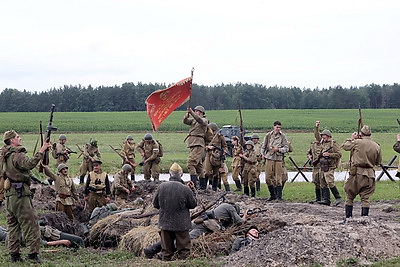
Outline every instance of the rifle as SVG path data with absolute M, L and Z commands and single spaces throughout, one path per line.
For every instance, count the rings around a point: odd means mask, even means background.
M 313 168 L 314 167 L 316 167 L 320 160 L 323 156 L 323 153 L 327 152 L 333 148 L 333 146 L 331 146 L 321 152 L 316 159 L 312 161 Z
M 110 145 L 109 145 L 114 152 L 116 153 L 122 158 L 123 162 L 128 164 L 134 168 L 137 166 L 135 165 L 131 162 L 119 152 L 113 147 Z
M 223 194 L 213 201 L 208 204 L 207 206 L 203 207 L 203 209 L 198 212 L 197 212 L 192 215 L 191 216 L 191 220 L 192 220 L 198 217 L 213 206 L 218 203 L 218 202 L 222 197 L 223 201 L 225 200 L 225 196 L 227 193 L 228 192 L 224 192 Z
M 47 184 L 43 182 L 34 176 L 32 175 L 30 175 L 30 179 L 33 181 L 35 181 L 35 182 L 43 185 L 47 185 Z
M 361 107 L 359 103 L 359 113 L 358 128 L 358 137 L 361 138 L 361 128 L 363 127 L 363 123 L 362 118 Z
M 66 145 L 66 150 L 68 154 L 77 154 L 77 152 L 72 150 L 68 147 Z
M 212 147 L 213 145 L 213 147 L 221 152 L 221 160 L 225 160 L 224 153 L 227 154 L 227 155 L 232 157 L 232 155 L 227 151 L 225 151 L 220 147 L 214 144 L 211 144 Z
M 48 143 L 50 142 L 51 132 L 53 131 L 57 131 L 57 127 L 53 127 L 52 122 L 53 124 L 53 115 L 55 107 L 55 106 L 56 105 L 52 104 L 50 112 L 50 116 L 49 121 L 47 126 L 45 135 L 44 142 Z M 49 163 L 49 149 L 46 149 L 44 152 L 42 163 L 44 163 L 39 166 L 39 172 L 43 173 L 43 165 L 48 165 Z M 43 138 L 42 141 L 42 146 L 43 144 Z
M 245 143 L 244 140 L 244 134 L 243 121 L 242 116 L 241 109 L 239 101 L 238 102 L 238 110 L 240 122 L 240 143 L 243 148 Z
M 81 157 L 84 152 L 84 150 L 82 150 L 80 146 L 77 144 L 76 145 L 78 149 L 79 149 L 80 153 L 77 158 L 78 160 L 80 157 L 80 155 Z
M 138 219 L 142 218 L 151 217 L 159 214 L 159 212 L 158 211 L 154 212 L 145 214 L 135 215 L 124 215 L 121 217 L 125 218 L 129 218 Z

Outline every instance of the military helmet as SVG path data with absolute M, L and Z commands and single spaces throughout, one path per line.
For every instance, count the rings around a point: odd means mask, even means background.
M 249 140 L 247 141 L 246 141 L 245 145 L 250 145 L 254 147 L 254 142 L 250 140 Z
M 93 146 L 97 146 L 97 140 L 95 139 L 90 139 L 90 144 Z
M 197 111 L 195 110 L 201 111 L 204 115 L 205 113 L 205 108 L 203 106 L 199 105 L 197 106 L 192 110 Z
M 131 172 L 132 170 L 132 166 L 128 164 L 124 164 L 122 167 L 122 170 L 126 172 Z
M 108 203 L 107 205 L 108 209 L 112 211 L 116 211 L 118 208 L 116 204 L 114 203 Z
M 133 140 L 133 139 L 132 135 L 128 135 L 126 138 L 126 140 Z
M 68 166 L 66 164 L 62 163 L 60 164 L 59 164 L 57 168 L 59 172 L 63 169 L 66 168 L 68 169 Z
M 328 130 L 326 129 L 322 131 L 320 135 L 326 135 L 330 137 L 332 137 L 332 133 Z
M 66 140 L 67 139 L 66 136 L 67 135 L 61 134 L 59 136 L 59 140 Z
M 149 133 L 147 133 L 146 135 L 145 133 L 144 140 L 153 140 L 153 136 Z
M 255 133 L 255 135 L 254 133 L 251 137 L 251 139 L 260 139 L 259 135 Z
M 218 131 L 219 129 L 218 130 L 218 125 L 215 123 L 211 123 L 207 125 L 214 131 Z

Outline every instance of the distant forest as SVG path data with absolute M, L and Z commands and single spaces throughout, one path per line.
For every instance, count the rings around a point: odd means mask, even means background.
M 360 104 L 363 109 L 368 108 L 373 109 L 400 108 L 400 85 L 396 84 L 390 85 L 379 85 L 373 84 L 360 87 L 345 88 L 338 86 L 325 89 L 303 89 L 295 87 L 268 87 L 261 85 L 236 83 L 238 84 L 225 84 L 210 86 L 199 85 L 193 84 L 191 106 L 202 105 L 208 110 L 228 110 L 237 109 L 239 102 L 242 109 L 350 109 L 357 108 Z M 0 95 L 0 112 L 41 112 L 48 111 L 50 102 L 57 106 L 57 111 L 72 112 L 117 111 L 146 111 L 145 100 L 154 91 L 166 88 L 170 85 L 162 84 L 125 83 L 120 86 L 103 86 L 97 87 L 67 86 L 42 92 L 20 91 L 16 89 L 4 89 Z M 186 109 L 186 104 L 178 109 Z

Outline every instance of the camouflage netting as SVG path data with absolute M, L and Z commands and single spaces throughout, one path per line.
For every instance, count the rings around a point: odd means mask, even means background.
M 141 226 L 134 228 L 123 236 L 122 237 L 118 247 L 120 249 L 129 251 L 135 253 L 136 256 L 143 256 L 143 249 L 156 243 L 160 240 L 159 231 L 158 227 L 154 225 L 148 226 Z

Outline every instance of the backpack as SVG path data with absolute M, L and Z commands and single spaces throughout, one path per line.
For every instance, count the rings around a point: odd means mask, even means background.
M 207 127 L 207 128 L 205 132 L 204 139 L 207 146 L 212 140 L 214 136 L 213 130 L 208 126 Z
M 159 140 L 156 140 L 157 144 L 158 142 L 159 147 L 159 151 L 158 155 L 159 157 L 163 157 L 163 146 Z

